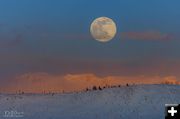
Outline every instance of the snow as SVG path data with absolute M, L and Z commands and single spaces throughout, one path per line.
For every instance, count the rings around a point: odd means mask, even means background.
M 180 86 L 176 85 L 135 85 L 127 87 L 125 86 L 115 88 L 105 89 L 101 91 L 97 90 L 97 91 L 82 92 L 76 93 L 48 95 L 38 94 L 25 94 L 21 95 L 15 94 L 0 94 L 0 119 L 5 119 L 4 115 L 5 111 L 10 111 L 23 112 L 23 117 L 20 119 L 164 119 L 165 113 L 165 104 L 180 103 Z M 19 117 L 13 117 L 17 119 Z

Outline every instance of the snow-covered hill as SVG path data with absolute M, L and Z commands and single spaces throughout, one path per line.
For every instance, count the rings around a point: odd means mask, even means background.
M 82 92 L 78 93 L 64 94 L 46 95 L 28 94 L 20 95 L 0 94 L 0 119 L 6 118 L 7 115 L 13 114 L 14 118 L 18 118 L 18 113 L 21 117 L 22 115 L 21 119 L 164 119 L 164 112 L 166 103 L 180 103 L 180 86 L 170 85 L 139 85 L 135 86 L 126 87 L 126 86 L 116 88 L 106 89 L 99 91 Z

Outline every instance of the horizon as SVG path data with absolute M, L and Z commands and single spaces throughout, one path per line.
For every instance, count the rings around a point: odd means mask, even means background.
M 53 0 L 55 1 L 43 0 L 34 1 L 26 0 L 16 0 L 12 1 L 2 0 L 0 2 L 0 66 L 0 90 L 6 92 L 12 92 L 19 89 L 36 92 L 44 89 L 53 90 L 76 90 L 93 85 L 100 85 L 108 79 L 110 83 L 145 83 L 145 84 L 161 82 L 168 80 L 174 82 L 180 82 L 180 35 L 180 23 L 180 9 L 179 7 L 180 1 L 176 0 L 172 2 L 168 0 L 159 1 L 155 0 L 147 1 L 142 0 L 138 1 L 123 0 L 119 1 L 112 1 L 104 0 L 103 2 L 94 0 L 88 1 L 80 0 L 76 1 L 70 0 Z M 115 22 L 117 29 L 116 35 L 111 41 L 104 43 L 99 42 L 92 37 L 90 30 L 91 23 L 97 18 L 104 16 L 110 18 Z M 87 84 L 86 80 L 90 80 Z

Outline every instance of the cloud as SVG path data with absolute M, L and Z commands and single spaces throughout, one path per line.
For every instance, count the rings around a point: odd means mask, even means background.
M 157 76 L 107 76 L 101 77 L 91 73 L 81 74 L 72 74 L 60 75 L 56 75 L 40 72 L 38 73 L 26 73 L 22 75 L 16 77 L 14 82 L 3 87 L 1 87 L 1 91 L 8 92 L 15 92 L 19 90 L 27 92 L 38 92 L 49 91 L 58 92 L 67 91 L 65 92 L 78 91 L 83 90 L 87 88 L 92 88 L 93 86 L 97 86 L 116 85 L 125 85 L 126 83 L 133 84 L 156 84 L 161 83 L 167 80 L 172 82 L 177 81 L 176 77 L 172 76 L 163 77 Z M 177 83 L 172 83 L 175 84 Z
M 24 37 L 26 34 L 26 30 L 21 28 L 20 26 L 18 27 L 13 27 L 8 24 L 2 23 L 0 23 L 0 30 L 1 30 L 4 32 L 0 32 L 0 48 L 4 48 L 15 47 L 23 43 L 24 42 L 24 38 L 26 37 Z
M 23 36 L 21 34 L 17 34 L 14 38 L 15 39 L 13 39 L 7 43 L 7 46 L 12 46 L 10 47 L 16 46 L 22 43 L 23 41 Z
M 34 36 L 39 37 L 36 39 L 51 40 L 52 42 L 52 39 L 71 40 L 76 40 L 74 39 L 81 40 L 86 40 L 93 39 L 93 38 L 89 32 L 88 34 L 76 33 L 72 32 L 67 34 L 65 33 L 62 34 L 61 32 L 50 32 L 51 27 L 50 26 L 46 24 L 41 24 L 29 25 L 27 24 L 23 26 L 25 27 L 13 28 L 9 27 L 9 25 L 0 23 L 0 28 L 5 28 L 9 29 L 9 32 L 7 32 L 5 40 L 6 39 L 13 39 L 15 40 L 9 43 L 7 43 L 11 45 L 12 43 L 17 41 L 16 38 L 22 39 L 22 36 L 31 35 L 29 36 Z M 152 31 L 130 31 L 117 33 L 118 37 L 119 37 L 122 39 L 140 40 L 170 40 L 174 38 L 174 34 L 168 33 L 164 33 L 160 31 L 155 31 L 156 30 Z M 22 29 L 22 30 L 18 32 L 21 32 L 21 35 L 16 32 L 20 29 Z M 13 35 L 13 38 L 8 37 L 11 35 Z M 2 43 L 0 41 L 0 47 Z M 2 38 L 2 36 L 0 38 L 1 40 Z M 0 34 L 1 36 L 3 34 Z
M 27 30 L 30 31 L 36 31 L 36 32 L 32 34 L 37 34 L 39 36 L 44 40 L 52 40 L 52 38 L 56 39 L 67 40 L 76 40 L 74 39 L 81 40 L 86 40 L 93 39 L 93 37 L 90 32 L 88 33 L 80 33 L 70 32 L 66 34 L 67 33 L 55 32 L 49 32 L 50 27 L 49 27 L 46 25 L 42 26 L 44 25 L 36 26 L 38 25 L 29 27 L 28 25 Z M 121 32 L 117 33 L 117 37 L 121 38 L 122 39 L 139 40 L 172 40 L 174 38 L 174 34 L 166 32 L 162 32 L 157 30 L 137 31 L 133 30 L 135 31 L 131 31 Z
M 159 31 L 155 32 L 157 31 L 149 31 L 145 32 L 124 32 L 120 33 L 122 38 L 124 39 L 139 40 L 170 40 L 174 37 L 173 36 L 172 34 L 157 32 Z
M 164 81 L 161 83 L 165 84 L 169 84 L 180 85 L 180 81 L 178 81 L 176 77 L 172 76 L 168 76 L 170 77 L 165 77 Z
M 10 35 L 12 36 L 1 35 L 0 40 L 0 47 L 3 48 L 12 47 L 20 45 L 22 42 L 23 44 L 23 35 L 19 33 L 18 34 Z
M 120 37 L 122 39 L 128 40 L 126 39 L 135 40 L 164 40 L 162 41 L 172 40 L 174 37 L 174 35 L 170 33 L 163 33 L 159 31 L 145 31 L 139 32 L 134 31 L 130 32 L 123 32 L 117 33 L 117 37 Z M 55 33 L 41 33 L 40 36 L 44 39 L 51 38 L 51 36 L 64 40 L 66 39 L 67 41 L 67 39 L 72 40 L 76 39 L 81 40 L 93 39 L 93 37 L 89 34 L 66 34 L 60 35 L 60 32 L 59 34 Z

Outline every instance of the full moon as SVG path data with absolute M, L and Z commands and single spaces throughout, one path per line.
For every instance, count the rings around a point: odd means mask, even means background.
M 107 17 L 100 17 L 96 19 L 91 23 L 90 31 L 94 39 L 96 39 L 98 41 L 103 42 L 107 42 L 113 39 L 116 33 L 116 26 L 115 22 L 111 19 Z

